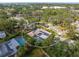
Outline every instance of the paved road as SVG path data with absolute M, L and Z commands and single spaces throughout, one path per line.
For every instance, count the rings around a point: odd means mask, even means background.
M 41 48 L 46 48 L 51 47 L 57 44 L 58 42 L 59 44 L 59 41 L 55 43 L 48 46 L 42 46 L 44 47 L 33 45 L 27 42 L 28 45 L 32 47 Z

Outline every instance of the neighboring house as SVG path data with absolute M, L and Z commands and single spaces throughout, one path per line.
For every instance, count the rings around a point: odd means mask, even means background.
M 32 31 L 27 34 L 32 37 L 33 37 L 38 40 L 40 40 L 47 39 L 51 34 L 51 33 L 45 30 L 41 29 L 37 29 L 37 30 Z
M 17 53 L 17 49 L 13 48 L 15 49 L 10 48 L 8 44 L 9 43 L 2 43 L 4 44 L 0 44 L 0 57 L 8 57 L 16 54 Z
M 4 31 L 0 31 L 0 38 L 5 38 L 6 37 L 6 33 Z
M 64 9 L 68 7 L 60 6 L 50 6 L 49 9 Z
M 44 6 L 40 9 L 47 9 L 48 7 L 49 6 Z
M 14 38 L 4 43 L 0 44 L 0 57 L 6 57 L 13 56 L 17 53 L 18 47 L 23 46 L 24 46 L 26 42 L 22 36 L 20 36 L 15 38 Z
M 11 40 L 7 42 L 8 46 L 12 49 L 17 49 L 15 48 L 19 47 L 19 44 L 14 38 L 12 39 Z
M 53 6 L 47 7 L 49 6 L 44 6 L 40 9 L 49 9 L 47 8 L 52 9 L 66 9 L 68 7 L 60 6 Z

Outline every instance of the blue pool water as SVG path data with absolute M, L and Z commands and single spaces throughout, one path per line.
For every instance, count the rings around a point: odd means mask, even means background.
M 26 42 L 24 38 L 21 36 L 18 37 L 14 39 L 18 42 L 20 46 L 24 46 Z

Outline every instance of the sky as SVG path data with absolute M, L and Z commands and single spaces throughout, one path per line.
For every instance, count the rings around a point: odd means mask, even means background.
M 59 2 L 64 3 L 62 2 L 67 3 L 79 3 L 79 0 L 0 0 L 0 3 L 4 3 L 15 2 L 50 2 L 54 3 L 53 2 L 57 3 L 61 3 Z

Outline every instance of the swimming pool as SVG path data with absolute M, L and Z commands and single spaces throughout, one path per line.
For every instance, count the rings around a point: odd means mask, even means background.
M 24 38 L 21 36 L 18 37 L 14 39 L 18 42 L 20 46 L 24 46 L 26 42 Z

